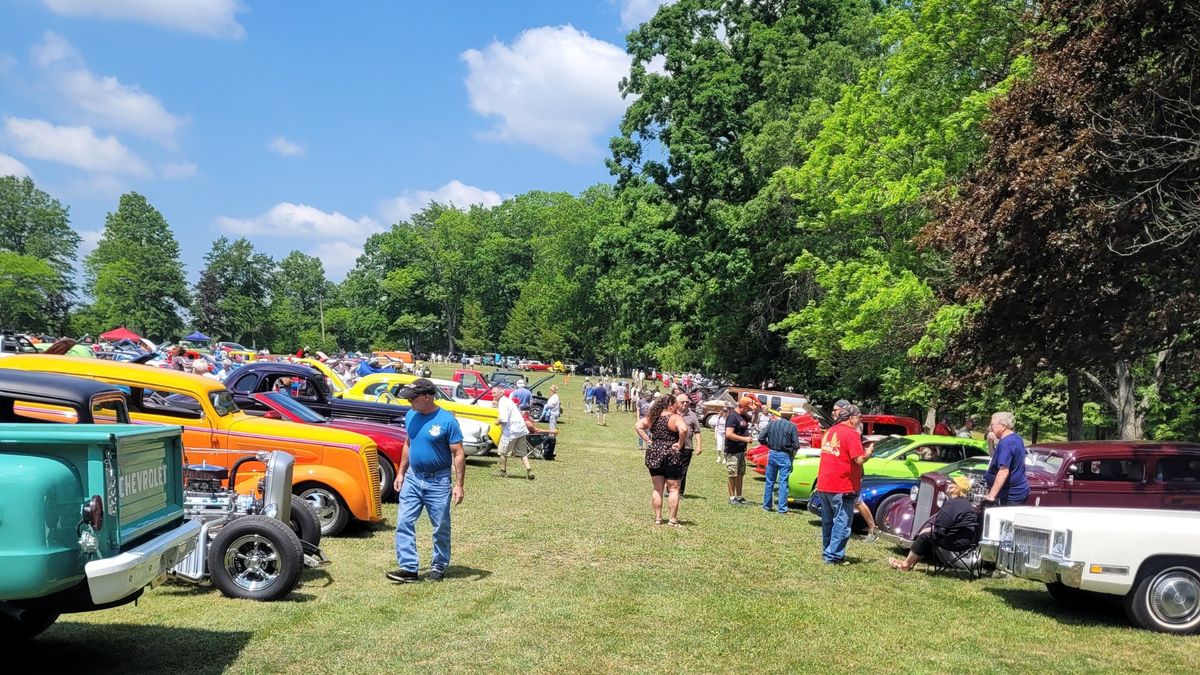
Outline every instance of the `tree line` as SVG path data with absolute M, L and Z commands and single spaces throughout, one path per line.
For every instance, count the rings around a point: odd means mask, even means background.
M 632 68 L 619 87 L 630 102 L 606 161 L 614 180 L 575 194 L 532 191 L 490 208 L 457 209 L 435 203 L 367 240 L 355 266 L 339 285 L 327 281 L 319 258 L 295 252 L 276 262 L 244 240 L 214 242 L 196 287 L 188 289 L 170 229 L 143 197 L 129 193 L 109 216 L 99 247 L 84 260 L 84 288 L 74 289 L 72 263 L 77 242 L 63 209 L 26 179 L 0 182 L 0 217 L 5 227 L 0 282 L 13 286 L 0 300 L 4 325 L 93 331 L 121 323 L 162 336 L 182 329 L 184 314 L 202 331 L 274 349 L 408 347 L 426 351 L 503 352 L 722 374 L 745 383 L 772 378 L 823 400 L 841 396 L 903 412 L 948 411 L 959 417 L 1012 408 L 1033 433 L 1172 438 L 1194 435 L 1200 425 L 1195 379 L 1198 264 L 1200 109 L 1195 81 L 1200 14 L 1191 3 L 1168 0 L 678 0 L 627 36 Z M 72 304 L 78 289 L 92 301 Z

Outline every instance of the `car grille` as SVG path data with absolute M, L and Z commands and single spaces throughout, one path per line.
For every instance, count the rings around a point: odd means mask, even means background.
M 1015 550 L 1028 550 L 1028 560 L 1034 561 L 1049 553 L 1051 535 L 1049 531 L 1015 526 L 1013 533 Z
M 909 539 L 915 539 L 916 534 L 920 531 L 921 526 L 928 520 L 931 514 L 936 488 L 932 483 L 922 480 L 919 485 L 916 503 L 913 518 L 911 525 L 912 530 L 909 534 Z
M 365 446 L 363 454 L 364 460 L 367 464 L 369 474 L 371 477 L 371 496 L 373 505 L 372 510 L 375 514 L 381 514 L 382 508 L 380 490 L 380 472 L 377 447 L 372 443 Z

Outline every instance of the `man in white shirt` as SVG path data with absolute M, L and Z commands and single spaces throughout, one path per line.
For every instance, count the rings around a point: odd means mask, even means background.
M 497 395 L 495 399 L 499 412 L 499 419 L 502 429 L 499 451 L 501 462 L 499 477 L 507 477 L 506 469 L 508 457 L 514 455 L 519 456 L 526 470 L 528 480 L 533 480 L 534 476 L 528 456 L 532 449 L 528 439 L 528 434 L 537 430 L 534 424 L 525 418 L 518 406 L 510 396 Z

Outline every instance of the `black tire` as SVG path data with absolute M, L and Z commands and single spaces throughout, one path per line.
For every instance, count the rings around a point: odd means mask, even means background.
M 319 546 L 321 539 L 321 531 L 318 516 L 309 502 L 296 495 L 291 495 L 290 518 L 290 527 L 302 542 L 306 542 L 314 546 Z
M 20 620 L 0 612 L 0 644 L 11 644 L 16 645 L 29 640 L 35 637 L 50 627 L 59 618 L 59 613 L 30 610 L 26 610 Z
M 532 403 L 529 411 L 530 419 L 536 422 L 541 422 L 544 411 L 544 404 L 540 403 Z
M 227 597 L 264 601 L 276 600 L 290 593 L 297 584 L 304 565 L 302 542 L 284 522 L 262 515 L 241 516 L 221 528 L 210 546 L 207 557 L 208 569 L 214 585 Z
M 897 503 L 901 501 L 910 499 L 909 494 L 906 492 L 891 494 L 885 498 L 880 503 L 873 514 L 877 527 L 881 526 L 883 519 L 891 508 Z
M 1139 581 L 1124 599 L 1125 610 L 1130 620 L 1144 628 L 1161 632 L 1188 635 L 1200 632 L 1200 563 L 1194 560 L 1170 558 L 1148 563 L 1139 574 Z
M 315 484 L 306 484 L 294 488 L 296 494 L 307 500 L 317 513 L 322 536 L 326 537 L 338 535 L 345 527 L 349 520 L 349 510 L 345 503 L 335 491 L 323 485 Z
M 395 499 L 397 495 L 394 489 L 394 484 L 396 468 L 386 456 L 380 454 L 378 457 L 378 463 L 380 474 L 380 491 L 381 501 L 387 502 Z

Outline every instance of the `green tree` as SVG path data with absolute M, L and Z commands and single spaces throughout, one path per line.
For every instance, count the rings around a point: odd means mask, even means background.
M 180 249 L 165 219 L 142 195 L 132 192 L 121 196 L 117 210 L 107 215 L 104 230 L 97 248 L 85 260 L 85 288 L 94 300 L 89 312 L 99 324 L 111 327 L 123 325 L 152 339 L 161 341 L 178 335 L 183 325 L 180 312 L 190 304 Z
M 0 181 L 0 253 L 4 253 L 0 267 L 0 274 L 12 292 L 0 295 L 0 311 L 6 328 L 60 333 L 67 329 L 67 318 L 74 287 L 75 254 L 81 237 L 70 227 L 67 209 L 43 191 L 28 177 L 1 176 Z
M 192 313 L 198 328 L 214 337 L 257 345 L 262 339 L 268 324 L 266 311 L 268 287 L 273 261 L 269 256 L 255 251 L 253 244 L 243 238 L 232 241 L 222 236 L 213 242 L 211 249 L 205 256 L 205 267 L 196 286 Z
M 327 350 L 336 347 L 339 341 L 328 332 L 326 313 L 335 301 L 337 290 L 336 286 L 327 280 L 322 261 L 318 258 L 294 250 L 278 262 L 272 274 L 270 282 L 271 294 L 270 316 L 273 331 L 272 350 L 290 351 L 299 346 L 307 345 L 315 349 Z
M 493 343 L 490 337 L 490 327 L 481 302 L 475 298 L 465 302 L 463 308 L 463 315 L 460 325 L 460 333 L 458 344 L 463 351 L 476 354 L 489 352 Z

